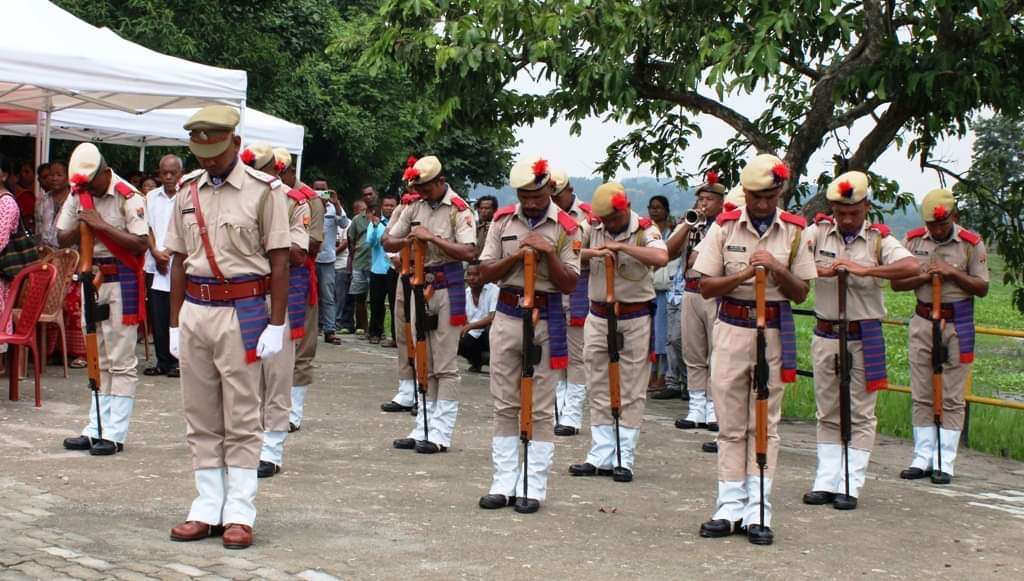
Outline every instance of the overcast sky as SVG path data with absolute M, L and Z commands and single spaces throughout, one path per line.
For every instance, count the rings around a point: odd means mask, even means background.
M 542 121 L 531 126 L 518 128 L 517 135 L 522 141 L 518 152 L 523 155 L 538 154 L 561 166 L 572 176 L 590 176 L 605 157 L 605 149 L 613 140 L 626 134 L 629 128 L 625 125 L 592 118 L 582 123 L 582 133 L 579 137 L 569 135 L 569 123 L 561 122 L 551 125 L 549 121 Z M 872 167 L 872 171 L 897 181 L 904 191 L 910 191 L 919 199 L 930 190 L 941 185 L 935 171 L 921 171 L 916 161 L 908 160 L 905 150 L 899 150 L 893 145 Z M 691 140 L 691 145 L 684 155 L 687 165 L 682 170 L 696 173 L 702 154 L 711 148 L 722 145 L 733 133 L 732 129 L 714 117 L 703 115 L 697 118 L 704 132 L 701 138 Z M 933 158 L 944 160 L 946 166 L 958 171 L 969 169 L 973 133 L 963 139 L 942 141 L 933 153 Z M 752 119 L 759 115 L 765 102 L 763 93 L 727 99 L 726 103 Z M 813 177 L 831 167 L 831 158 L 838 150 L 833 144 L 818 151 L 811 159 L 807 175 Z M 535 93 L 548 90 L 549 85 L 521 77 L 513 86 L 519 91 Z M 862 120 L 853 127 L 850 142 L 854 147 L 873 125 L 873 121 L 869 118 Z M 616 179 L 654 175 L 649 168 L 637 165 L 634 159 L 633 169 L 620 172 Z

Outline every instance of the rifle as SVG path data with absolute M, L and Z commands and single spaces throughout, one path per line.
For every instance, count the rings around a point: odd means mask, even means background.
M 96 411 L 97 439 L 102 440 L 103 436 L 99 392 L 101 386 L 97 331 L 97 323 L 109 319 L 110 309 L 108 304 L 97 304 L 97 290 L 102 280 L 102 275 L 93 273 L 93 257 L 94 245 L 92 228 L 81 221 L 79 225 L 80 239 L 80 269 L 76 279 L 81 283 L 84 302 L 85 336 L 87 368 L 88 385 L 93 394 Z
M 837 272 L 838 276 L 839 352 L 836 357 L 836 373 L 839 378 L 840 427 L 843 452 L 843 460 L 845 487 L 845 496 L 850 497 L 849 466 L 849 444 L 852 438 L 851 397 L 851 376 L 852 358 L 849 351 L 848 342 L 848 335 L 849 323 L 847 313 L 848 273 L 846 268 L 840 267 Z
M 416 373 L 415 352 L 416 343 L 414 342 L 412 329 L 411 314 L 412 289 L 410 284 L 411 274 L 411 242 L 400 250 L 401 264 L 400 274 L 402 281 L 403 305 L 403 314 L 404 318 L 403 329 L 406 346 L 406 355 L 410 366 L 414 371 L 414 377 L 418 377 Z M 414 388 L 415 403 L 411 414 L 415 416 L 419 408 L 419 391 Z
M 942 289 L 942 277 L 938 274 L 933 274 L 931 282 L 932 288 L 932 305 L 931 310 L 932 332 L 932 351 L 931 355 L 932 363 L 933 410 L 936 435 L 937 466 L 934 467 L 935 472 L 942 472 L 941 443 L 941 430 L 943 415 L 943 366 L 948 356 L 947 352 L 942 340 L 942 320 L 941 311 Z
M 769 387 L 769 369 L 766 353 L 766 299 L 765 295 L 766 273 L 764 266 L 756 266 L 755 270 L 756 324 L 756 362 L 754 372 L 754 389 L 756 394 L 755 415 L 756 434 L 755 443 L 756 461 L 758 465 L 760 474 L 760 526 L 764 526 L 765 519 L 764 508 L 764 475 L 767 463 L 767 426 Z
M 615 297 L 615 271 L 616 265 L 614 256 L 607 256 L 604 259 L 605 267 L 606 301 L 608 303 L 607 332 L 608 370 L 610 403 L 611 411 L 614 422 L 616 454 L 616 465 L 615 470 L 622 471 L 620 431 L 619 430 L 621 407 L 620 351 L 623 347 L 623 338 L 617 327 L 619 306 Z
M 426 307 L 425 290 L 426 283 L 424 265 L 426 250 L 426 242 L 415 239 L 412 243 L 413 265 L 412 291 L 415 302 L 415 346 L 414 367 L 418 389 L 423 405 L 424 440 L 429 441 L 428 413 L 426 413 L 427 402 L 428 382 L 427 340 L 428 326 Z
M 533 407 L 533 388 L 534 368 L 540 361 L 542 352 L 540 346 L 535 345 L 534 328 L 540 312 L 535 308 L 536 254 L 534 250 L 526 248 L 523 255 L 524 267 L 524 281 L 521 305 L 522 313 L 522 365 L 520 383 L 521 408 L 520 413 L 520 437 L 523 444 L 523 496 L 517 500 L 517 505 L 525 510 L 528 505 L 528 453 L 533 431 L 532 419 Z

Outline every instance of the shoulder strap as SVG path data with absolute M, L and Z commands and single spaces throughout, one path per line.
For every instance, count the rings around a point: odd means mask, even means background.
M 194 181 L 190 184 L 189 192 L 195 211 L 195 216 L 199 230 L 204 251 L 213 275 L 222 282 L 227 281 L 216 262 L 214 252 L 209 238 L 208 231 L 203 213 L 201 209 L 198 190 L 198 182 Z

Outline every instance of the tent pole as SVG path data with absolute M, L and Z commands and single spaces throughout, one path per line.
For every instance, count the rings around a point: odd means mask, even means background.
M 146 144 L 144 140 L 143 140 L 140 146 L 139 157 L 139 166 L 138 168 L 141 173 L 145 170 L 145 164 Z
M 297 153 L 296 158 L 296 181 L 301 180 L 302 160 L 302 155 Z
M 240 103 L 240 119 L 238 135 L 240 136 L 243 146 L 246 142 L 245 133 L 246 135 L 246 100 L 242 99 Z

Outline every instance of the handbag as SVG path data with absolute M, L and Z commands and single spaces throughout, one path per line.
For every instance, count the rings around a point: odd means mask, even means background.
M 19 214 L 19 219 L 17 227 L 10 235 L 8 243 L 0 253 L 0 277 L 9 280 L 13 279 L 25 266 L 39 259 L 39 252 L 37 244 L 31 234 L 24 225 Z M 4 196 L 14 196 L 9 193 L 5 193 Z

